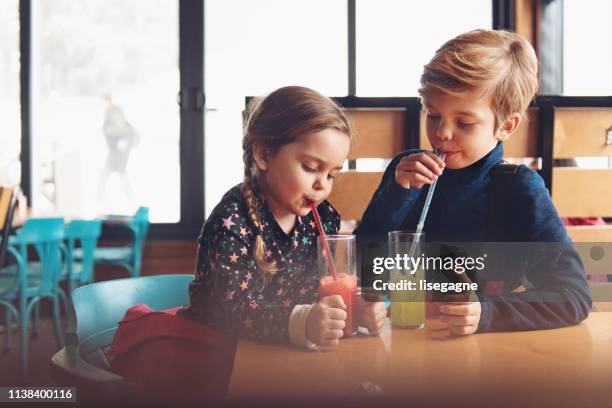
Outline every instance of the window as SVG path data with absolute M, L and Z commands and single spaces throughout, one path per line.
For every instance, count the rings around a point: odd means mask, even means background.
M 328 96 L 342 96 L 347 94 L 347 2 L 341 1 L 314 0 L 305 2 L 277 0 L 211 0 L 206 2 L 205 41 L 206 104 L 209 110 L 206 116 L 205 179 L 205 207 L 208 215 L 220 199 L 225 191 L 242 180 L 243 173 L 241 140 L 242 136 L 241 126 L 245 97 L 262 95 L 284 85 L 301 85 L 310 87 Z
M 463 32 L 479 28 L 491 29 L 492 25 L 492 2 L 488 0 L 470 0 L 469 13 L 464 2 L 449 0 L 436 0 L 415 2 L 402 0 L 356 0 L 356 65 L 357 96 L 416 96 L 423 67 L 431 58 L 436 50 L 446 41 Z
M 19 9 L 18 0 L 5 0 L 0 3 L 0 47 L 2 54 L 0 61 L 0 122 L 2 126 L 2 132 L 0 132 L 0 185 L 14 186 L 19 184 L 21 179 L 21 166 L 20 162 L 21 138 L 20 106 L 19 65 Z
M 46 0 L 42 2 L 33 2 L 33 42 L 32 57 L 33 121 L 32 136 L 33 210 L 37 213 L 53 212 L 65 215 L 91 216 L 103 213 L 131 214 L 141 205 L 150 206 L 151 222 L 178 223 L 180 216 L 179 110 L 176 100 L 179 82 L 178 49 L 179 45 L 178 4 L 177 0 L 149 0 L 145 2 L 132 0 Z
M 563 94 L 578 96 L 605 96 L 612 95 L 612 55 L 610 51 L 610 40 L 612 36 L 612 25 L 610 21 L 612 14 L 612 3 L 608 0 L 592 0 L 586 3 L 579 0 L 563 0 Z

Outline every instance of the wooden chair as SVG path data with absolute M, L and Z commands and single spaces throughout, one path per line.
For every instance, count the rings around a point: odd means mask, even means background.
M 553 135 L 553 159 L 573 159 L 579 157 L 612 157 L 612 108 L 559 108 L 555 108 Z M 552 195 L 554 203 L 562 217 L 612 217 L 612 169 L 586 169 L 566 167 L 553 167 L 552 176 Z M 568 227 L 568 231 L 575 242 L 612 242 L 612 225 L 604 226 L 580 226 Z
M 552 151 L 553 159 L 572 159 L 582 157 L 612 157 L 612 108 L 579 108 L 557 107 L 554 112 L 553 141 Z M 562 217 L 612 217 L 612 168 L 590 169 L 574 167 L 552 167 L 552 195 L 554 203 Z M 609 281 L 612 273 L 612 224 L 605 225 L 567 226 L 568 231 L 582 257 L 587 273 L 594 281 L 596 276 L 605 275 Z M 593 310 L 605 310 L 612 311 L 612 282 L 590 282 L 594 306 Z
M 612 107 L 588 108 L 558 107 L 556 103 L 571 103 L 571 101 L 558 101 L 554 98 L 541 98 L 536 101 L 536 106 L 529 109 L 527 118 L 504 144 L 505 158 L 512 162 L 522 162 L 529 157 L 538 169 L 551 190 L 554 203 L 562 217 L 612 217 L 612 169 L 588 169 L 551 167 L 554 160 L 581 157 L 612 157 Z M 349 154 L 349 170 L 342 173 L 338 178 L 329 199 L 338 210 L 343 220 L 359 221 L 382 177 L 383 171 L 368 172 L 356 171 L 350 162 L 362 158 L 391 159 L 397 154 L 417 144 L 411 144 L 408 136 L 413 129 L 418 128 L 418 143 L 422 149 L 431 149 L 425 130 L 425 115 L 422 110 L 419 117 L 410 122 L 406 113 L 407 109 L 369 108 L 365 109 L 346 109 L 354 125 L 356 136 Z M 599 226 L 569 226 L 568 231 L 573 242 L 612 243 L 612 225 Z M 583 259 L 588 274 L 611 274 L 611 269 L 604 266 L 612 264 L 612 255 L 607 253 L 608 247 L 603 245 L 605 259 L 593 260 L 590 246 L 576 245 Z M 594 298 L 612 299 L 612 283 L 591 283 Z M 612 310 L 612 302 L 597 304 L 593 310 Z

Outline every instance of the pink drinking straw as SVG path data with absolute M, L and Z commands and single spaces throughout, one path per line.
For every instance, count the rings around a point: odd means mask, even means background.
M 314 203 L 311 203 L 310 207 L 318 229 L 319 231 L 319 235 L 322 241 L 328 265 L 329 271 L 335 282 L 337 279 L 337 277 L 332 259 L 331 254 L 323 227 L 316 207 Z

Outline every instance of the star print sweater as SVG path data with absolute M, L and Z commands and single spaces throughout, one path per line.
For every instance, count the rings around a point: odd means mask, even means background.
M 203 225 L 196 262 L 196 275 L 189 288 L 190 302 L 179 314 L 231 335 L 243 336 L 255 340 L 308 345 L 305 335 L 305 321 L 311 305 L 319 299 L 319 280 L 316 262 L 316 241 L 318 234 L 312 214 L 298 218 L 293 231 L 287 235 L 280 227 L 265 202 L 259 212 L 268 259 L 276 262 L 278 270 L 264 289 L 261 284 L 261 272 L 257 269 L 254 258 L 255 228 L 249 218 L 246 204 L 241 194 L 241 183 L 227 192 Z M 326 201 L 317 206 L 326 233 L 335 234 L 339 230 L 340 217 L 334 208 Z
M 519 166 L 517 174 L 513 176 L 506 192 L 509 202 L 507 212 L 499 208 L 489 210 L 489 194 L 492 182 L 492 169 L 503 159 L 503 144 L 499 144 L 479 161 L 463 169 L 445 169 L 438 181 L 424 227 L 427 242 L 490 242 L 557 243 L 551 247 L 565 249 L 530 258 L 528 262 L 517 255 L 507 257 L 517 268 L 507 268 L 506 280 L 534 286 L 521 293 L 510 292 L 515 286 L 505 285 L 509 290 L 502 294 L 489 295 L 478 292 L 482 309 L 478 332 L 545 329 L 575 324 L 586 318 L 592 305 L 582 263 L 553 204 L 549 193 L 539 175 L 525 166 Z M 359 240 L 386 238 L 387 232 L 395 230 L 415 230 L 429 187 L 404 189 L 394 181 L 395 169 L 401 158 L 417 151 L 413 150 L 398 155 L 389 165 L 378 188 L 374 194 L 355 233 Z M 503 227 L 503 236 L 492 238 L 488 233 L 490 220 Z M 526 245 L 527 247 L 548 248 L 550 244 Z

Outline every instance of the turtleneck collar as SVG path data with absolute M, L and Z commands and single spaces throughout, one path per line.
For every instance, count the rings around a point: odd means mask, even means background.
M 476 162 L 466 167 L 459 169 L 445 169 L 440 179 L 441 183 L 444 180 L 455 180 L 458 178 L 468 181 L 473 178 L 478 178 L 483 175 L 488 174 L 490 169 L 496 165 L 502 160 L 504 152 L 503 151 L 503 142 L 498 142 L 496 146 L 486 155 Z

